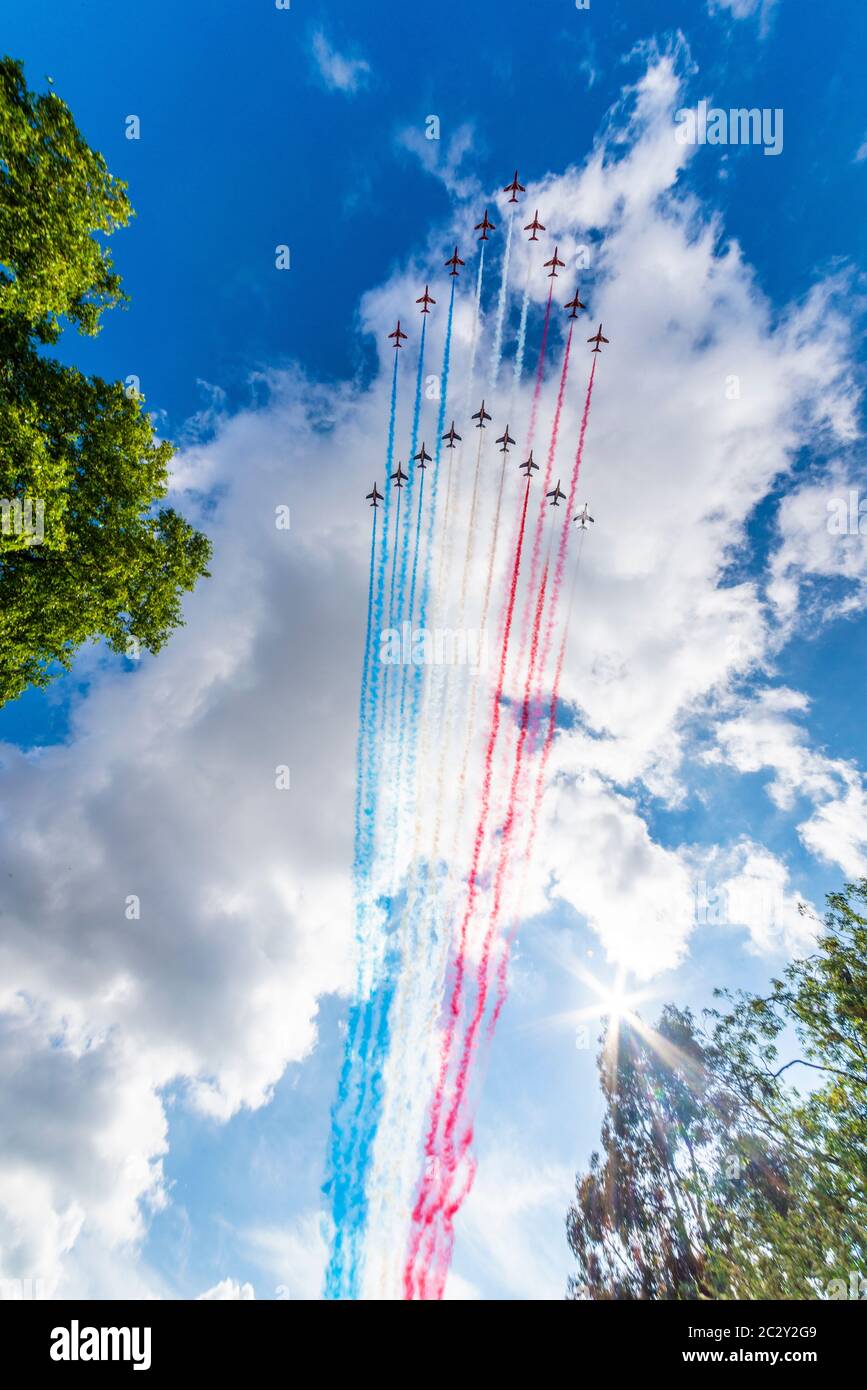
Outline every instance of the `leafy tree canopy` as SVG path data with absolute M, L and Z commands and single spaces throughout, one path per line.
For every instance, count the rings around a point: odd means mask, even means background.
M 721 1007 L 708 1011 L 704 1028 L 689 1013 L 667 1005 L 655 1030 L 637 1019 L 610 1026 L 598 1058 L 606 1108 L 602 1132 L 603 1155 L 593 1154 L 588 1171 L 577 1178 L 576 1197 L 567 1217 L 567 1235 L 578 1266 L 569 1288 L 574 1299 L 763 1299 L 845 1297 L 867 1262 L 867 929 L 867 879 L 828 897 L 828 912 L 811 956 L 793 961 L 765 996 L 719 993 Z
M 103 638 L 118 652 L 129 652 L 131 643 L 156 653 L 181 621 L 181 599 L 207 571 L 210 543 L 173 509 L 158 505 L 167 492 L 172 445 L 157 440 L 140 396 L 51 359 L 46 352 L 67 323 L 87 335 L 99 332 L 101 313 L 126 301 L 104 240 L 132 216 L 124 184 L 109 173 L 102 156 L 90 149 L 62 100 L 52 92 L 41 96 L 28 91 L 20 63 L 0 59 L 0 704 L 17 696 L 30 684 L 45 685 L 70 664 L 82 642 Z

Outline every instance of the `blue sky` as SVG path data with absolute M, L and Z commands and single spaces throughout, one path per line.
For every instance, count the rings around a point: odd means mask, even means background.
M 81 846 L 76 871 L 90 883 L 113 861 L 109 821 L 127 835 L 120 883 L 135 880 L 161 842 L 145 821 L 161 807 L 154 786 L 176 775 L 178 857 L 190 856 L 190 877 L 179 891 L 168 875 L 159 897 L 164 961 L 186 953 L 199 970 L 205 921 L 217 910 L 242 938 L 257 911 L 279 932 L 267 886 L 276 880 L 293 916 L 314 918 L 325 943 L 299 929 L 280 962 L 299 971 L 298 998 L 267 997 L 262 1037 L 274 1044 L 281 1008 L 298 1010 L 297 1034 L 274 1045 L 281 1065 L 246 1065 L 262 1043 L 247 1019 L 237 1074 L 215 1038 L 229 1037 L 245 1003 L 231 991 L 233 969 L 253 1000 L 268 988 L 235 941 L 200 984 L 219 1004 L 200 1029 L 185 1030 L 198 996 L 179 962 L 162 1017 L 154 1002 L 129 1038 L 92 1001 L 110 985 L 90 982 L 78 1001 L 52 996 L 51 976 L 22 965 L 19 987 L 78 1039 L 109 1037 L 119 1051 L 106 1067 L 106 1134 L 127 1118 L 151 1176 L 125 1185 L 117 1209 L 60 1180 L 40 1152 L 37 1129 L 29 1150 L 40 1230 L 69 1230 L 30 1242 L 61 1289 L 194 1295 L 230 1279 L 262 1296 L 313 1296 L 317 1282 L 317 1222 L 329 1112 L 342 1044 L 347 924 L 337 878 L 348 866 L 343 821 L 328 849 L 330 806 L 284 832 L 300 836 L 315 868 L 256 855 L 260 805 L 234 757 L 267 767 L 308 757 L 296 746 L 301 729 L 349 750 L 358 669 L 359 556 L 366 545 L 356 511 L 337 501 L 382 418 L 380 340 L 409 268 L 443 282 L 430 249 L 451 246 L 452 227 L 470 205 L 492 207 L 515 166 L 563 208 L 586 185 L 561 180 L 607 139 L 609 161 L 639 149 L 635 170 L 624 174 L 627 207 L 640 169 L 654 162 L 623 94 L 663 53 L 673 54 L 684 104 L 783 108 L 783 153 L 765 158 L 760 148 L 699 149 L 676 174 L 676 199 L 693 198 L 692 233 L 720 255 L 736 243 L 738 275 L 725 271 L 720 324 L 726 350 L 749 341 L 760 402 L 712 471 L 732 548 L 709 522 L 706 541 L 687 497 L 688 466 L 658 517 L 652 509 L 670 476 L 664 430 L 681 429 L 676 411 L 631 429 L 624 314 L 606 363 L 608 454 L 591 459 L 608 516 L 600 516 L 592 544 L 605 550 L 627 531 L 619 557 L 587 573 L 587 624 L 577 633 L 569 698 L 583 703 L 582 678 L 631 665 L 635 706 L 617 696 L 611 764 L 577 751 L 562 775 L 585 777 L 550 832 L 564 873 L 520 938 L 511 998 L 491 1059 L 478 1119 L 480 1182 L 459 1229 L 452 1296 L 556 1297 L 570 1269 L 562 1223 L 570 1173 L 585 1163 L 597 1137 L 599 1106 L 592 1049 L 550 1019 L 583 1008 L 593 992 L 563 965 L 566 958 L 610 978 L 616 954 L 596 897 L 581 898 L 594 828 L 611 815 L 621 847 L 660 886 L 618 901 L 648 918 L 685 886 L 747 877 L 774 887 L 789 926 L 762 947 L 762 922 L 699 925 L 681 959 L 652 980 L 648 1015 L 667 999 L 702 1008 L 715 985 L 760 987 L 792 948 L 791 905 L 800 894 L 819 905 L 846 873 L 863 872 L 864 824 L 856 786 L 867 759 L 862 713 L 865 636 L 865 540 L 828 544 L 824 507 L 845 485 L 866 487 L 857 431 L 862 415 L 867 110 L 860 96 L 867 21 L 861 7 L 480 1 L 458 20 L 435 9 L 372 0 L 365 7 L 153 1 L 146 18 L 134 7 L 49 3 L 7 15 L 5 51 L 24 60 L 30 84 L 49 74 L 89 140 L 127 183 L 138 217 L 113 240 L 116 264 L 133 301 L 92 341 L 65 338 L 61 353 L 84 369 L 113 378 L 137 375 L 162 432 L 186 447 L 178 471 L 181 505 L 189 511 L 228 496 L 233 506 L 297 505 L 305 546 L 300 560 L 245 551 L 227 530 L 224 550 L 239 600 L 236 615 L 215 581 L 171 651 L 136 670 L 92 650 L 51 690 L 29 694 L 0 711 L 1 826 L 10 861 L 22 854 L 15 839 L 16 796 L 26 825 L 52 804 L 52 845 Z M 666 526 L 687 564 L 719 546 L 720 564 L 707 593 L 728 590 L 737 638 L 752 658 L 712 679 L 712 640 L 695 659 L 703 674 L 690 689 L 679 660 L 653 668 L 617 626 L 632 565 Z M 640 208 L 626 271 L 601 260 L 590 292 L 617 307 L 618 283 L 633 291 L 666 272 L 666 222 L 674 206 Z M 222 847 L 250 869 L 224 885 L 225 857 L 199 824 L 201 799 L 224 798 L 249 809 L 250 835 Z M 339 384 L 362 423 L 345 451 L 306 429 L 305 396 L 325 403 Z M 745 500 L 757 474 L 734 455 L 764 428 L 788 459 Z M 142 971 L 158 994 L 155 943 L 144 920 L 110 988 Z M 675 688 L 661 771 L 633 728 Z M 696 469 L 727 435 L 699 410 L 671 445 L 695 450 Z M 643 587 L 631 590 L 630 624 L 661 622 L 663 598 L 651 561 Z M 668 363 L 671 400 L 699 399 L 704 380 L 686 358 Z M 659 339 L 689 320 L 687 303 L 653 309 Z M 163 708 L 172 727 L 164 753 L 140 727 Z M 443 122 L 440 146 L 426 150 L 420 134 L 430 113 Z M 221 645 L 246 651 L 253 677 L 234 670 Z M 275 246 L 291 246 L 292 271 L 274 271 Z M 269 688 L 258 744 L 256 690 Z M 125 139 L 125 118 L 141 117 L 141 140 Z M 834 398 L 827 418 L 810 418 L 814 400 Z M 594 246 L 608 235 L 602 218 L 590 229 Z M 140 1075 L 129 1052 L 146 1040 Z M 85 894 L 80 913 L 108 911 Z

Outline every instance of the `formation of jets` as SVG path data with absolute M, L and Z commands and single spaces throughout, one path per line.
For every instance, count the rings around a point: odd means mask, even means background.
M 486 208 L 482 219 L 474 228 L 481 242 L 489 240 L 489 233 L 497 229 Z M 544 263 L 544 268 L 549 270 L 549 278 L 557 278 L 559 269 L 565 268 L 565 262 L 559 256 L 559 247 L 555 246 L 552 258 Z M 512 180 L 502 191 L 510 195 L 508 202 L 518 204 L 518 194 L 527 191 L 519 182 L 517 169 Z M 523 229 L 530 234 L 529 241 L 539 241 L 538 233 L 546 230 L 536 209 L 533 218 Z M 457 277 L 466 263 L 461 259 L 456 245 L 452 255 L 445 262 L 451 277 Z M 574 297 L 563 306 L 570 311 L 569 317 L 574 320 L 586 306 L 580 299 L 580 290 L 576 290 Z M 454 449 L 462 440 L 453 420 L 449 429 L 442 437 L 448 449 Z M 432 297 L 426 283 L 424 293 L 414 302 L 421 305 L 421 314 L 428 314 L 437 301 Z M 583 508 L 573 519 L 585 532 L 594 519 L 589 513 L 589 504 L 585 503 Z M 528 458 L 519 465 L 529 483 L 533 472 L 539 469 L 531 448 Z M 409 479 L 400 461 L 396 470 L 389 476 L 395 487 L 400 490 Z M 611 341 L 603 335 L 601 322 L 597 332 L 588 339 L 594 353 L 601 353 L 601 345 Z M 505 456 L 516 441 L 511 435 L 507 424 L 503 435 L 495 440 Z M 480 430 L 492 419 L 483 399 L 480 409 L 472 417 Z M 408 338 L 398 320 L 395 330 L 387 336 L 398 350 Z M 412 459 L 422 471 L 433 459 L 422 441 L 421 449 Z M 555 508 L 566 496 L 558 481 L 555 488 L 545 495 Z M 365 496 L 375 510 L 384 497 L 374 483 L 372 491 Z
M 475 226 L 474 230 L 477 231 L 481 230 L 482 235 L 478 238 L 480 242 L 489 240 L 487 233 L 496 229 L 496 225 L 491 222 L 488 217 L 488 209 L 486 208 L 482 221 Z
M 586 501 L 581 511 L 572 520 L 579 525 L 579 529 L 586 531 L 589 523 L 596 523 L 589 511 L 589 505 Z M 551 506 L 559 506 L 560 501 L 565 499 L 566 495 L 560 487 L 560 479 L 554 489 L 546 494 Z M 538 470 L 539 465 L 534 462 L 532 449 L 528 457 L 519 467 L 525 471 L 525 475 L 529 480 L 532 470 Z M 365 496 L 375 510 L 383 499 L 383 494 L 379 492 L 375 482 L 372 491 Z M 398 489 L 407 481 L 407 475 L 403 472 L 401 462 L 391 477 Z M 431 460 L 431 455 L 427 453 L 423 442 L 420 452 L 414 458 L 419 461 L 418 467 L 424 469 Z M 507 447 L 505 441 L 516 442 L 509 437 L 508 426 L 505 433 L 497 443 L 503 443 L 503 453 Z

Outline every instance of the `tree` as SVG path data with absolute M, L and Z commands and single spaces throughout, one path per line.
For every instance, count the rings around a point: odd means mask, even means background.
M 828 910 L 813 953 L 790 963 L 765 998 L 744 993 L 722 994 L 729 1008 L 707 1013 L 713 1028 L 709 1050 L 710 1066 L 749 1117 L 754 1133 L 786 1154 L 790 1175 L 780 1209 L 742 1201 L 732 1215 L 738 1219 L 738 1239 L 742 1255 L 732 1279 L 733 1296 L 809 1298 L 824 1295 L 835 1280 L 847 1283 L 850 1272 L 864 1271 L 867 1260 L 867 917 L 867 879 L 827 896 Z
M 708 1269 L 707 1249 L 723 1236 L 717 1217 L 718 1163 L 714 1151 L 719 1132 L 707 1119 L 717 1104 L 723 1113 L 726 1099 L 711 1097 L 703 1047 L 690 1012 L 666 1006 L 655 1031 L 623 1022 L 610 1024 L 599 1055 L 600 1078 L 607 1107 L 602 1129 L 603 1160 L 594 1152 L 588 1172 L 577 1179 L 576 1200 L 567 1217 L 568 1239 L 580 1272 L 570 1283 L 570 1297 L 597 1299 L 675 1299 L 712 1297 L 719 1292 Z
M 102 156 L 90 149 L 58 95 L 30 93 L 20 64 L 7 58 L 0 61 L 0 705 L 32 685 L 48 685 L 85 641 L 105 638 L 113 651 L 128 652 L 132 644 L 156 653 L 181 621 L 181 599 L 207 571 L 210 543 L 173 509 L 158 505 L 167 492 L 172 445 L 156 439 L 142 399 L 113 384 L 61 364 L 46 353 L 68 323 L 88 336 L 98 333 L 102 312 L 127 302 L 104 239 L 128 222 L 131 212 L 124 184 L 109 174 Z
M 851 1272 L 865 1269 L 867 1195 L 867 919 L 857 909 L 867 901 L 867 880 L 828 897 L 829 910 L 812 956 L 791 963 L 765 996 L 718 993 L 728 1008 L 706 1011 L 706 1028 L 697 1027 L 690 1013 L 668 1005 L 654 1031 L 636 1019 L 610 1027 L 598 1059 L 607 1108 L 602 1131 L 604 1160 L 594 1153 L 587 1173 L 577 1178 L 576 1199 L 567 1216 L 567 1236 L 579 1267 L 569 1286 L 571 1298 L 810 1298 L 847 1295 Z M 803 1096 L 790 1077 L 802 1067 L 814 1082 Z M 780 1063 L 780 1049 L 791 1036 L 801 1052 Z

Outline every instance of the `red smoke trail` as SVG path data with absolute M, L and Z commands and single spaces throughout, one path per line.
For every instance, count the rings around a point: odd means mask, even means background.
M 491 912 L 476 973 L 476 1004 L 466 1032 L 444 1135 L 444 1161 L 439 1196 L 424 1215 L 428 1228 L 443 1212 L 444 1242 L 433 1270 L 435 1296 L 441 1296 L 453 1242 L 453 1219 L 470 1187 L 446 1205 L 451 1183 L 470 1146 L 473 1132 L 471 1123 L 466 1127 L 455 1154 L 454 1131 L 465 1098 L 478 1032 L 486 1010 L 490 984 L 491 953 L 498 929 L 509 860 L 509 849 L 519 803 L 519 791 L 525 744 L 530 718 L 531 696 L 539 655 L 539 640 L 550 566 L 546 562 L 535 605 L 529 661 L 525 678 L 521 720 L 494 885 Z M 550 640 L 559 591 L 586 434 L 596 363 L 594 356 L 588 385 L 570 487 L 569 498 L 556 560 L 546 636 Z M 558 694 L 568 627 L 568 618 L 558 658 L 549 714 L 549 723 L 532 813 L 530 853 L 534 842 L 545 769 L 553 742 Z M 489 1033 L 493 1031 L 504 1002 L 508 951 L 506 947 L 499 963 L 497 999 Z M 552 457 L 554 452 L 571 336 L 565 352 L 558 411 L 552 433 Z M 419 1289 L 427 1289 L 427 1276 L 423 1269 L 419 1277 Z M 431 1255 L 437 1250 L 437 1235 L 433 1236 Z
M 572 473 L 567 508 L 562 525 L 562 529 L 555 567 L 551 599 L 545 630 L 540 668 L 540 683 L 543 676 L 552 639 L 557 605 L 561 588 L 568 540 L 572 523 L 572 515 L 580 472 L 587 428 L 597 359 L 594 355 L 588 383 L 575 460 Z
M 430 1125 L 425 1150 L 428 1160 L 436 1159 L 436 1142 L 455 1030 L 461 1013 L 464 975 L 466 967 L 466 936 L 477 896 L 479 865 L 490 807 L 490 795 L 495 747 L 499 730 L 510 634 L 517 590 L 529 495 L 530 478 L 526 487 L 514 557 L 502 640 L 497 683 L 493 699 L 491 724 L 485 754 L 480 813 L 475 832 L 471 865 L 467 888 L 467 901 L 461 924 L 455 975 L 449 1008 L 449 1020 L 442 1048 L 436 1090 L 432 1104 Z M 411 1299 L 413 1295 L 414 1266 L 426 1227 L 431 1225 L 424 1211 L 435 1180 L 430 1173 L 426 1172 L 412 1217 L 413 1226 L 404 1273 L 405 1298 Z
M 440 1168 L 440 1192 L 426 1214 L 429 1227 L 440 1217 L 440 1230 L 431 1229 L 427 1260 L 423 1259 L 419 1277 L 420 1295 L 425 1298 L 429 1277 L 433 1279 L 434 1296 L 441 1296 L 453 1242 L 453 1219 L 469 1190 L 473 1177 L 465 1184 L 464 1191 L 448 1200 L 452 1183 L 472 1141 L 472 1124 L 468 1126 L 461 1138 L 459 1155 L 455 1153 L 454 1131 L 465 1100 L 475 1048 L 476 1036 L 487 1006 L 491 954 L 499 921 L 511 840 L 515 823 L 524 747 L 529 723 L 531 694 L 548 579 L 548 565 L 546 561 L 536 600 L 529 666 L 525 677 L 521 719 L 505 819 L 502 826 L 491 913 L 476 971 L 476 1000 L 473 1013 L 465 1032 L 451 1103 L 445 1124 Z M 475 1164 L 469 1170 L 474 1174 Z
M 554 739 L 559 688 L 565 653 L 569 624 L 567 619 L 562 636 L 550 702 L 548 727 L 541 753 L 529 823 L 529 829 L 525 857 L 525 865 L 530 863 L 534 849 L 545 782 L 545 774 Z M 488 1030 L 489 1038 L 493 1035 L 507 995 L 507 975 L 513 932 L 505 938 L 497 972 L 497 996 Z M 516 919 L 515 930 L 518 924 Z
M 519 651 L 518 670 L 522 670 L 529 632 L 529 626 L 533 595 L 536 589 L 546 506 L 546 495 L 549 489 L 557 445 L 569 363 L 574 324 L 570 324 L 569 334 L 565 348 L 557 399 L 549 446 L 543 487 L 540 496 L 530 566 L 527 593 L 521 627 L 521 639 Z
M 466 1094 L 476 1035 L 487 1004 L 491 950 L 499 917 L 508 852 L 515 821 L 517 789 L 529 719 L 530 699 L 548 577 L 548 567 L 546 563 L 536 602 L 530 663 L 525 682 L 520 731 L 508 801 L 508 811 L 501 831 L 500 850 L 491 916 L 476 974 L 476 1006 L 465 1034 L 441 1146 L 441 1154 L 430 1189 L 439 1184 L 439 1190 L 425 1213 L 425 1223 L 429 1234 L 419 1262 L 419 1294 L 424 1298 L 431 1267 L 436 1285 L 442 1286 L 447 1266 L 439 1267 L 447 1253 L 435 1259 L 439 1233 L 434 1224 L 440 1216 L 446 1232 L 464 1197 L 454 1197 L 448 1204 L 449 1192 L 458 1168 L 469 1147 L 472 1132 L 471 1127 L 462 1138 L 460 1156 L 455 1156 L 454 1131 Z M 459 966 L 462 981 L 465 968 L 466 927 L 473 910 L 469 902 L 462 926 Z M 456 1025 L 460 1015 L 460 1000 L 457 1009 L 453 1007 L 449 1043 L 450 1054 Z
M 574 592 L 574 583 L 564 627 L 552 687 L 547 730 L 542 749 L 530 817 L 525 863 L 529 864 L 535 844 L 544 786 L 544 778 L 554 739 L 559 689 L 563 666 Z M 566 514 L 555 571 L 554 586 L 546 633 L 546 647 L 550 645 L 553 628 L 556 600 L 562 578 L 563 562 L 571 523 L 570 518 L 581 467 L 597 359 L 594 355 L 586 396 L 570 489 L 569 510 Z M 510 944 L 507 939 L 498 967 L 497 999 L 490 1024 L 489 1035 L 494 1031 L 505 1000 L 507 989 L 507 972 Z M 536 704 L 540 701 L 546 654 L 543 650 Z
M 552 278 L 544 319 L 537 365 L 535 382 L 531 405 L 526 445 L 528 452 L 532 449 L 535 434 L 538 410 L 542 386 L 548 336 L 552 306 L 553 282 Z M 501 614 L 499 632 L 503 630 L 504 618 Z M 512 546 L 513 551 L 517 542 L 513 537 Z

